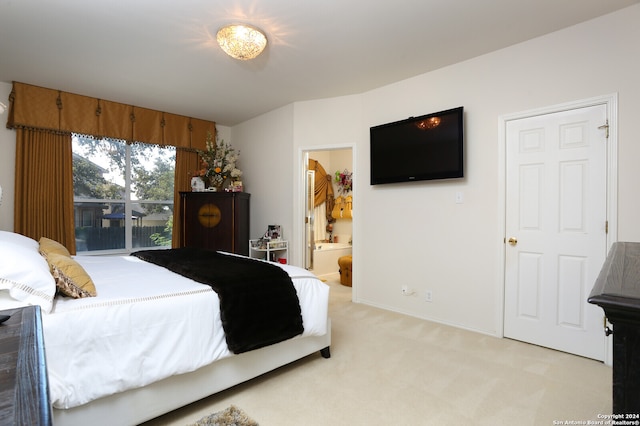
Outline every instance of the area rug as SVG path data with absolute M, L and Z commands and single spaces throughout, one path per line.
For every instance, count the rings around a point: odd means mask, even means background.
M 189 426 L 258 426 L 258 423 L 252 419 L 241 409 L 233 405 L 232 405 L 224 410 L 223 410 L 202 418 Z

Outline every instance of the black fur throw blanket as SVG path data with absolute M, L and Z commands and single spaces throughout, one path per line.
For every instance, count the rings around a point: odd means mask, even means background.
M 293 337 L 304 332 L 300 306 L 296 291 L 288 274 L 278 266 L 250 258 L 222 254 L 212 250 L 192 248 L 179 248 L 175 249 L 137 251 L 131 255 L 166 268 L 174 272 L 209 286 L 219 295 L 221 318 L 229 349 L 237 354 L 273 344 Z

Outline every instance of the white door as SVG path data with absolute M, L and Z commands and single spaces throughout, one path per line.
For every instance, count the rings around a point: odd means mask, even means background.
M 603 331 L 603 310 L 586 301 L 607 254 L 607 126 L 607 105 L 601 104 L 513 120 L 506 122 L 506 188 L 505 295 L 504 336 L 511 338 L 603 361 L 605 352 L 605 337 Z

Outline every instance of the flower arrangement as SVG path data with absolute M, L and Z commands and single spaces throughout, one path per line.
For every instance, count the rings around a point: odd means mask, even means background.
M 346 194 L 352 190 L 352 173 L 346 169 L 342 172 L 338 171 L 335 172 L 335 180 L 338 186 L 340 194 Z
M 213 186 L 220 187 L 223 185 L 227 178 L 232 178 L 236 181 L 242 175 L 242 171 L 235 167 L 239 157 L 239 150 L 238 152 L 223 140 L 213 141 L 212 133 L 208 131 L 206 141 L 206 151 L 199 150 L 197 151 L 200 158 L 200 164 L 201 168 L 195 172 L 194 176 L 200 177 L 205 183 L 205 186 L 209 181 Z

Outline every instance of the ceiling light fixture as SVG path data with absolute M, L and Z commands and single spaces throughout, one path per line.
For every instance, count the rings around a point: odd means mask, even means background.
M 233 58 L 241 60 L 248 60 L 257 57 L 264 49 L 267 43 L 267 39 L 264 33 L 259 28 L 244 24 L 233 24 L 222 27 L 217 33 L 216 39 L 223 51 Z

